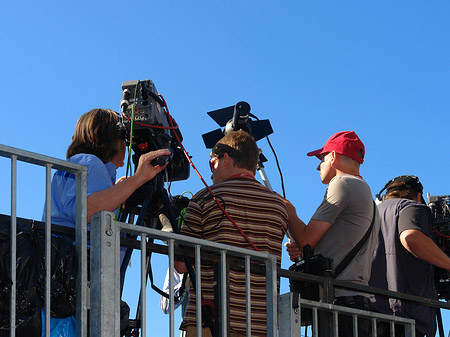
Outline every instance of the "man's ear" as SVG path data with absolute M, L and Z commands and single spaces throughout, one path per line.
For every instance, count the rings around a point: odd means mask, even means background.
M 421 200 L 422 195 L 419 191 L 413 200 L 418 202 L 422 202 L 422 198 Z
M 234 164 L 234 162 L 231 156 L 228 155 L 228 153 L 225 153 L 223 157 L 224 165 L 227 165 Z
M 333 165 L 338 159 L 337 153 L 335 151 L 331 151 L 330 154 L 330 164 Z

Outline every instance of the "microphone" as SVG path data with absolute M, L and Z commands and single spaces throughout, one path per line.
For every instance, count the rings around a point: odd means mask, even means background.
M 126 111 L 129 105 L 129 101 L 131 94 L 132 93 L 128 90 L 130 89 L 126 89 L 122 91 L 124 92 L 123 93 L 122 98 L 120 102 L 120 106 L 123 114 Z

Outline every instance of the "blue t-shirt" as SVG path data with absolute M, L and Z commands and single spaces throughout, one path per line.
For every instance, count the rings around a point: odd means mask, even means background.
M 53 177 L 51 187 L 51 223 L 54 224 L 75 228 L 75 222 L 76 214 L 75 205 L 76 193 L 75 178 L 74 174 L 57 170 Z M 116 180 L 116 171 L 117 167 L 111 162 L 105 164 L 95 155 L 81 153 L 73 156 L 68 159 L 69 162 L 80 164 L 87 167 L 87 196 L 95 192 L 106 189 L 114 185 Z M 76 329 L 74 316 L 60 319 L 52 317 L 50 321 L 51 337 L 62 336 L 70 337 L 75 335 Z M 45 324 L 42 324 L 42 337 L 45 335 Z M 42 219 L 45 221 L 45 207 Z M 121 262 L 124 255 L 122 251 L 121 256 Z M 45 313 L 42 309 L 42 318 Z
M 53 177 L 51 187 L 51 220 L 52 224 L 60 225 L 75 228 L 75 176 L 70 173 L 57 170 Z M 87 168 L 87 196 L 95 192 L 106 189 L 114 185 L 116 180 L 116 171 L 117 167 L 111 162 L 105 164 L 95 155 L 81 153 L 70 157 L 68 161 L 86 166 Z M 45 210 L 44 208 L 43 221 L 45 221 Z

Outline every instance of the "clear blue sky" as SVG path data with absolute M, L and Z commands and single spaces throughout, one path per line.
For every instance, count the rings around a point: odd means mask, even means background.
M 88 1 L 19 1 L 3 0 L 0 5 L 1 82 L 0 88 L 3 116 L 0 143 L 63 159 L 78 117 L 92 108 L 103 107 L 119 110 L 122 81 L 152 79 L 163 95 L 184 136 L 184 144 L 202 174 L 209 182 L 208 151 L 204 146 L 201 135 L 218 127 L 205 112 L 246 100 L 260 119 L 270 119 L 274 130 L 271 140 L 277 153 L 284 176 L 287 196 L 296 207 L 301 218 L 308 221 L 326 191 L 316 172 L 317 159 L 307 157 L 306 152 L 320 148 L 332 133 L 343 130 L 355 130 L 366 145 L 366 160 L 360 172 L 376 194 L 390 178 L 404 174 L 419 175 L 427 192 L 436 195 L 450 194 L 447 176 L 450 159 L 447 153 L 450 98 L 450 3 L 446 1 L 305 1 L 163 1 Z M 43 185 L 34 181 L 44 179 L 43 170 L 32 174 L 27 165 L 19 165 L 19 172 L 26 176 L 19 179 L 18 216 L 40 219 L 44 200 Z M 167 336 L 168 318 L 160 313 L 158 296 L 149 290 L 149 323 L 155 336 Z M 9 162 L 0 158 L 0 169 L 6 180 L 1 182 L 0 211 L 9 214 Z M 259 145 L 268 159 L 266 171 L 275 190 L 281 192 L 280 181 L 273 156 L 264 140 Z M 173 195 L 188 190 L 195 192 L 203 186 L 193 172 L 189 180 L 172 184 Z M 167 265 L 167 260 L 154 258 L 155 276 L 161 287 Z M 126 277 L 131 279 L 139 264 L 135 262 Z M 128 302 L 132 306 L 136 299 L 127 292 Z M 283 255 L 283 268 L 291 264 Z

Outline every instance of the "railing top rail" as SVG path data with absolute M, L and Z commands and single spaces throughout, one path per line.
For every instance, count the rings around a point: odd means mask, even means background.
M 54 169 L 60 170 L 72 173 L 76 173 L 82 171 L 87 171 L 87 168 L 83 165 L 72 163 L 68 161 L 55 158 L 15 148 L 0 144 L 0 156 L 11 158 L 14 156 L 16 156 L 18 160 L 41 166 L 45 166 L 50 163 Z
M 423 304 L 432 307 L 450 310 L 450 303 L 440 301 L 398 292 L 395 292 L 379 288 L 372 287 L 359 284 L 348 281 L 339 280 L 310 274 L 296 272 L 283 269 L 278 269 L 277 274 L 282 277 L 295 279 L 319 284 L 330 283 L 333 287 L 353 290 L 369 294 L 375 294 L 397 299 L 415 302 L 419 304 Z
M 276 256 L 271 254 L 237 247 L 214 242 L 191 237 L 179 234 L 167 232 L 155 229 L 121 222 L 116 222 L 120 225 L 121 231 L 133 234 L 139 235 L 143 233 L 159 240 L 166 240 L 173 239 L 187 245 L 191 246 L 200 245 L 207 248 L 208 250 L 217 252 L 226 250 L 230 255 L 241 256 L 250 256 L 254 259 L 263 261 L 276 260 Z

